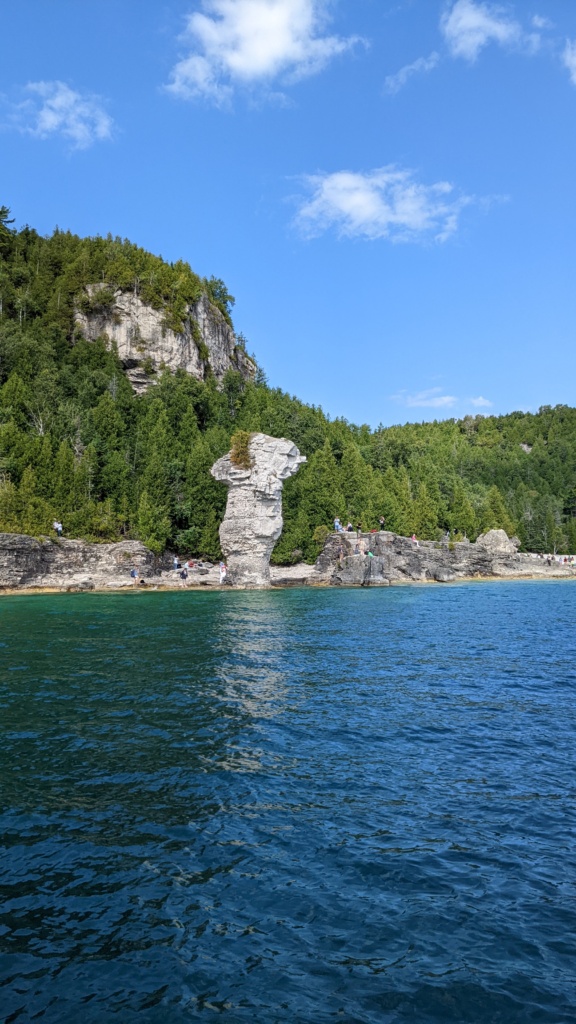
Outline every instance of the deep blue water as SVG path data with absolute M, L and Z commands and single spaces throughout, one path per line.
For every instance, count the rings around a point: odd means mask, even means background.
M 7 1022 L 161 1024 L 195 1021 L 410 1024 L 576 1022 L 576 681 L 575 584 L 503 582 L 368 590 L 43 596 L 0 599 L 0 723 L 2 870 L 0 929 L 0 1019 Z

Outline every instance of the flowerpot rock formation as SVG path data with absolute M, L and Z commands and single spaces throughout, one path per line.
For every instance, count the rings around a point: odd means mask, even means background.
M 250 468 L 243 468 L 231 462 L 231 452 L 224 456 L 213 465 L 211 472 L 216 479 L 225 483 L 229 489 L 225 516 L 219 530 L 221 546 L 228 564 L 227 584 L 240 587 L 261 587 L 270 585 L 270 557 L 275 543 L 282 531 L 282 490 L 284 481 L 296 473 L 305 459 L 290 440 L 272 437 L 261 433 L 256 433 L 250 436 L 249 448 Z

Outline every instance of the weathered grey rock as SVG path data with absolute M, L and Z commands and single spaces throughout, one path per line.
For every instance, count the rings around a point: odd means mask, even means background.
M 197 303 L 189 306 L 182 333 L 176 333 L 165 325 L 165 312 L 145 304 L 136 293 L 116 290 L 113 305 L 87 313 L 76 311 L 75 324 L 90 342 L 105 335 L 115 345 L 135 391 L 139 394 L 147 390 L 152 379 L 146 371 L 147 365 L 155 372 L 165 368 L 172 370 L 182 369 L 201 381 L 210 369 L 219 382 L 228 369 L 238 370 L 246 379 L 253 378 L 256 366 L 238 342 L 234 332 L 219 309 L 211 303 L 204 292 Z M 107 285 L 89 285 L 86 290 L 90 298 Z
M 220 527 L 220 542 L 228 564 L 227 583 L 233 586 L 258 587 L 270 585 L 270 555 L 282 529 L 282 489 L 284 481 L 296 472 L 305 459 L 291 441 L 283 438 L 279 439 L 260 433 L 251 435 L 250 444 L 251 469 L 236 467 L 231 461 L 229 453 L 217 461 L 210 470 L 215 479 L 226 483 L 229 489 L 225 517 Z
M 141 578 L 152 577 L 158 570 L 157 558 L 139 541 L 127 541 L 114 544 L 90 544 L 80 540 L 57 539 L 37 539 L 26 535 L 0 534 L 0 588 L 10 588 L 31 587 L 86 590 L 107 586 L 112 582 L 116 585 L 131 585 L 130 572 L 133 566 L 137 567 Z
M 505 531 L 500 529 L 493 529 L 484 534 L 479 536 L 476 541 L 476 545 L 483 548 L 493 555 L 515 555 L 519 545 L 517 539 L 513 540 L 509 539 Z
M 315 565 L 315 571 L 308 583 L 356 586 L 380 586 L 398 582 L 434 581 L 444 583 L 460 579 L 502 577 L 576 577 L 576 566 L 567 565 L 528 554 L 518 554 L 516 538 L 510 541 L 504 531 L 496 530 L 483 535 L 474 544 L 466 541 L 449 545 L 445 543 L 426 541 L 414 542 L 410 539 L 385 531 L 358 536 L 354 533 L 335 533 L 330 535 Z

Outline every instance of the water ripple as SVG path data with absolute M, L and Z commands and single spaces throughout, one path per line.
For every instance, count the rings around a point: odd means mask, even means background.
M 0 702 L 3 865 L 0 922 L 0 1003 L 4 1021 L 98 1024 L 109 1019 L 169 1024 L 199 1020 L 367 1024 L 497 1024 L 561 1024 L 576 1021 L 573 938 L 576 927 L 576 787 L 572 766 L 576 735 L 574 589 L 570 583 L 502 583 L 384 590 L 208 594 L 86 595 L 1 599 Z

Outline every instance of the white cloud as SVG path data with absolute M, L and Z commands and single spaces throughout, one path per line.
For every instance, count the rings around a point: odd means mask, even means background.
M 504 46 L 520 45 L 528 40 L 532 49 L 537 45 L 537 37 L 532 36 L 526 39 L 519 23 L 508 15 L 505 9 L 498 5 L 470 0 L 457 0 L 443 14 L 441 20 L 441 29 L 452 55 L 474 61 L 482 49 L 491 42 Z
M 482 396 L 478 396 L 478 397 L 470 399 L 470 404 L 474 407 L 478 408 L 487 407 L 491 407 L 493 404 L 493 402 L 487 399 Z
M 554 27 L 554 24 L 549 18 L 538 15 L 534 15 L 532 19 L 532 24 L 536 29 L 541 30 L 550 29 Z
M 327 0 L 202 0 L 203 12 L 195 12 L 188 16 L 185 37 L 190 46 L 190 53 L 175 65 L 168 88 L 174 95 L 186 99 L 205 97 L 217 103 L 227 102 L 235 87 L 271 83 L 274 79 L 293 80 L 318 72 L 334 57 L 344 52 L 360 40 L 356 37 L 344 38 L 320 34 L 326 23 Z
M 387 76 L 385 80 L 385 88 L 390 93 L 397 93 L 414 74 L 426 73 L 434 69 L 437 65 L 439 61 L 439 54 L 434 51 L 427 58 L 422 57 L 411 63 L 401 68 L 397 73 Z
M 458 401 L 457 397 L 450 395 L 442 394 L 442 389 L 438 387 L 429 389 L 413 394 L 409 394 L 405 390 L 401 391 L 395 395 L 391 396 L 392 400 L 399 402 L 407 407 L 414 408 L 418 407 L 425 408 L 449 408 L 455 405 Z
M 61 81 L 40 81 L 28 83 L 25 88 L 26 97 L 23 101 L 12 106 L 11 121 L 21 131 L 41 139 L 60 135 L 72 142 L 74 148 L 81 149 L 87 148 L 97 141 L 103 141 L 111 138 L 114 124 L 112 118 L 105 112 L 98 97 L 77 92 Z
M 571 81 L 576 86 L 576 40 L 567 40 L 562 56 L 562 61 L 565 67 L 568 69 Z
M 364 173 L 344 171 L 306 176 L 304 180 L 312 196 L 301 203 L 295 222 L 304 235 L 312 237 L 334 227 L 340 236 L 373 239 L 389 238 L 392 242 L 405 242 L 431 239 L 442 243 L 457 230 L 459 214 L 464 207 L 474 201 L 473 197 L 458 195 L 450 183 L 440 182 L 430 185 L 419 184 L 414 178 L 413 172 L 389 166 Z

